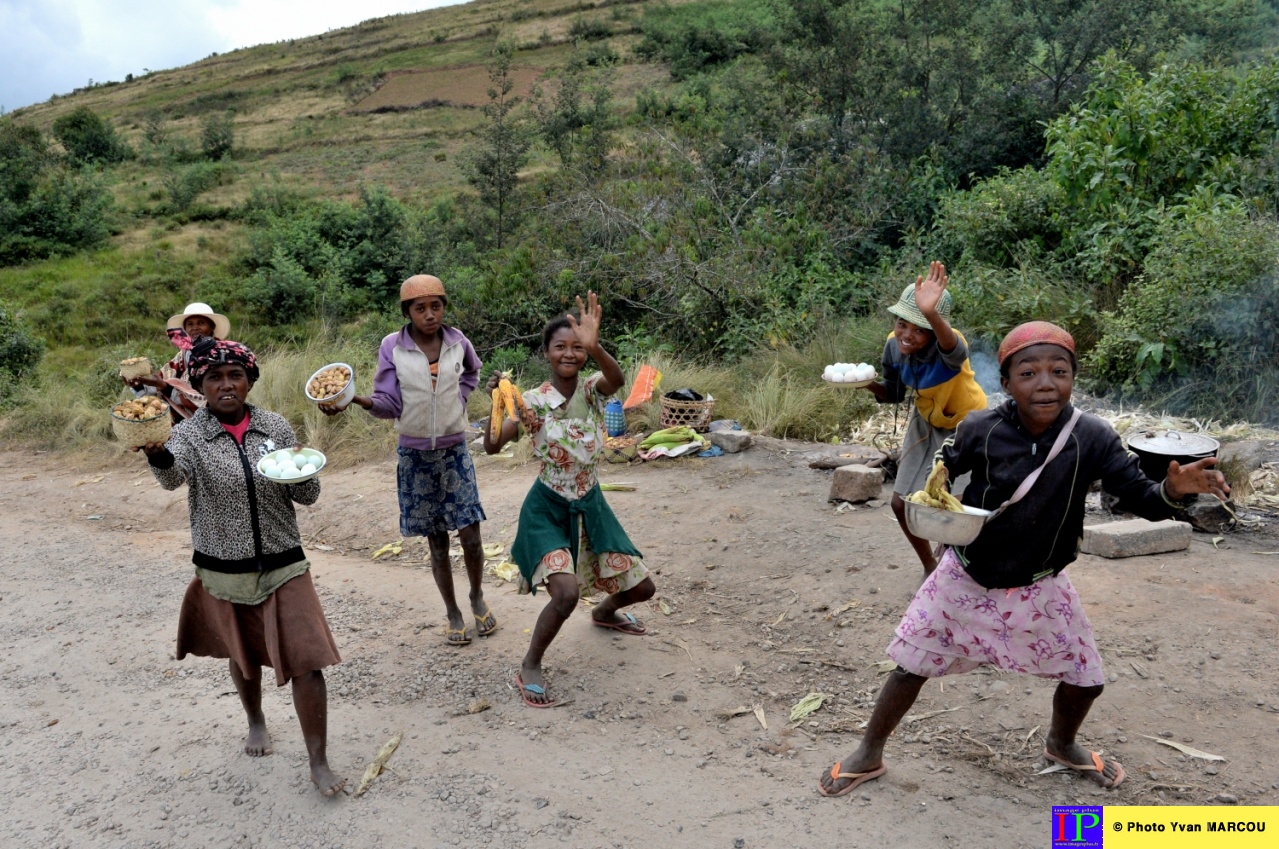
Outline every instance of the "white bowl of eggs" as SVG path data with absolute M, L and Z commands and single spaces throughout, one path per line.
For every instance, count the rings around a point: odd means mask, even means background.
M 875 380 L 877 376 L 874 366 L 866 363 L 836 363 L 825 367 L 823 374 L 823 380 L 831 384 L 846 388 L 859 388 L 867 386 Z
M 296 450 L 286 449 L 275 451 L 259 459 L 257 466 L 259 473 L 271 480 L 282 483 L 292 484 L 304 482 L 316 476 L 323 468 L 326 462 L 325 456 L 320 452 L 310 448 Z

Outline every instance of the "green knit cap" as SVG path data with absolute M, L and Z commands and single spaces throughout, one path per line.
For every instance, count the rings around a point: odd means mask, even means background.
M 923 329 L 930 329 L 930 323 L 917 306 L 915 300 L 915 287 L 913 283 L 904 289 L 897 303 L 887 308 L 889 312 Z M 949 323 L 952 309 L 952 299 L 949 291 L 944 291 L 937 306 L 937 311 L 942 318 Z

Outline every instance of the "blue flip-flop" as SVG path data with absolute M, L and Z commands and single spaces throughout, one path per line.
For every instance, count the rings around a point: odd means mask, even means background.
M 613 622 L 603 621 L 592 618 L 593 624 L 600 627 L 616 630 L 628 635 L 641 636 L 648 634 L 647 628 L 639 622 L 633 614 L 628 612 L 620 614 L 627 621 L 623 622 Z
M 540 685 L 534 684 L 525 684 L 522 680 L 522 675 L 517 673 L 516 682 L 523 700 L 527 706 L 540 709 L 553 707 L 558 705 L 559 701 L 539 702 L 531 700 L 528 696 L 529 693 L 539 696 L 544 696 L 546 693 L 546 689 Z

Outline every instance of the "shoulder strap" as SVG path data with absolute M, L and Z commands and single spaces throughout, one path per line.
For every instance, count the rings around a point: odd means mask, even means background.
M 1059 434 L 1043 463 L 1026 477 L 1008 500 L 1003 503 L 995 512 L 996 516 L 1007 508 L 1024 497 L 1035 484 L 1044 468 L 1062 451 L 1076 423 L 1082 414 L 1082 410 L 1075 408 L 1071 417 Z

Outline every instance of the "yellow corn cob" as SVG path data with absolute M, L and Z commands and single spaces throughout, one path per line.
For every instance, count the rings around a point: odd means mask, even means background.
M 501 435 L 503 420 L 503 393 L 499 390 L 492 393 L 492 407 L 489 425 L 490 440 L 495 443 L 500 439 Z
M 507 378 L 501 378 L 498 388 L 502 398 L 507 416 L 513 420 L 519 421 L 518 414 L 514 398 L 515 388 L 513 384 Z

